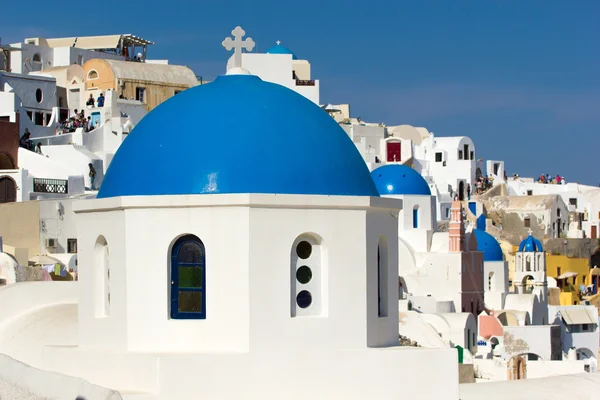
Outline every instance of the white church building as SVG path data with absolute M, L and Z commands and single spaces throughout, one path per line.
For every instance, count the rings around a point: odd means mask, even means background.
M 0 352 L 38 368 L 57 372 L 120 391 L 123 398 L 172 399 L 197 397 L 199 384 L 204 398 L 297 399 L 367 399 L 403 393 L 423 399 L 459 399 L 457 350 L 401 347 L 398 335 L 398 216 L 404 212 L 403 200 L 381 198 L 361 156 L 341 127 L 314 103 L 287 88 L 264 81 L 236 65 L 212 83 L 187 90 L 148 114 L 119 148 L 107 172 L 97 199 L 81 201 L 76 206 L 80 272 L 75 305 L 67 302 L 61 285 L 45 288 L 45 308 L 26 302 L 10 324 L 0 324 Z M 188 107 L 197 110 L 192 119 L 205 121 L 193 134 L 208 147 L 221 147 L 226 142 L 235 158 L 208 153 L 199 158 L 195 148 L 163 133 L 187 129 L 189 121 L 170 117 Z M 22 284 L 11 287 L 13 296 L 33 296 L 39 285 Z M 27 324 L 31 328 L 18 336 L 9 334 L 14 324 Z M 59 319 L 42 318 L 54 309 L 64 309 Z M 178 174 L 153 161 L 159 158 L 178 170 Z M 228 136 L 214 135 L 215 130 L 230 132 Z M 300 369 L 306 384 L 297 384 Z M 181 379 L 194 370 L 195 379 Z M 324 145 L 315 149 L 317 139 Z

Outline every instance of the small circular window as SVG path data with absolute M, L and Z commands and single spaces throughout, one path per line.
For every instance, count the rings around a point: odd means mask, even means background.
M 299 307 L 304 309 L 309 307 L 311 305 L 312 301 L 312 296 L 310 292 L 305 290 L 299 292 L 296 298 L 296 301 Z
M 309 258 L 312 252 L 312 246 L 309 242 L 305 241 L 301 241 L 297 246 L 296 248 L 296 252 L 299 258 L 304 259 L 305 259 Z
M 36 99 L 38 103 L 41 103 L 43 99 L 43 95 L 42 90 L 38 88 L 36 91 Z
M 301 284 L 305 284 L 309 283 L 312 278 L 312 273 L 311 269 L 307 266 L 302 266 L 297 270 L 296 274 L 296 278 Z

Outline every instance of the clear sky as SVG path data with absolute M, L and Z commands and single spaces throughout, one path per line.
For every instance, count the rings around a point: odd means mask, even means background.
M 140 1 L 105 0 L 93 3 L 77 2 L 67 7 L 35 6 L 36 0 L 25 10 L 20 2 L 6 2 L 2 7 L 0 34 L 5 44 L 36 36 L 52 37 L 131 33 L 157 42 L 149 51 L 149 58 L 168 58 L 171 63 L 188 65 L 200 76 L 210 80 L 223 72 L 228 54 L 221 46 L 222 41 L 236 25 L 241 25 L 257 44 L 255 51 L 264 51 L 280 40 L 301 58 L 311 61 L 313 78 L 321 80 L 321 100 L 325 103 L 351 103 L 351 113 L 367 121 L 423 126 L 440 136 L 468 135 L 475 141 L 477 158 L 506 160 L 507 172 L 529 177 L 545 173 L 565 175 L 567 180 L 596 185 L 600 182 L 598 170 L 600 143 L 600 58 L 598 42 L 600 37 L 600 0 L 408 0 L 370 1 L 306 0 L 297 2 L 264 0 Z

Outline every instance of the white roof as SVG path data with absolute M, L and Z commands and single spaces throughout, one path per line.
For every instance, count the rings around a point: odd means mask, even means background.
M 194 73 L 190 68 L 183 66 L 159 64 L 151 64 L 139 62 L 132 62 L 113 60 L 102 60 L 110 66 L 116 78 L 121 79 L 136 80 L 152 82 L 167 82 L 173 84 L 177 84 L 185 86 L 195 86 L 199 83 Z
M 561 280 L 562 279 L 567 279 L 579 275 L 575 272 L 566 272 L 560 275 L 560 276 L 555 279 L 557 279 Z
M 593 315 L 592 311 L 588 308 L 582 308 L 567 307 L 559 309 L 559 312 L 565 321 L 568 325 L 589 324 L 596 324 L 598 319 L 598 315 Z
M 74 47 L 84 49 L 113 49 L 118 47 L 121 37 L 135 45 L 142 45 L 153 44 L 153 42 L 146 40 L 130 34 L 119 34 L 117 35 L 91 36 L 78 37 L 60 38 L 46 39 L 48 46 L 52 48 L 63 47 Z

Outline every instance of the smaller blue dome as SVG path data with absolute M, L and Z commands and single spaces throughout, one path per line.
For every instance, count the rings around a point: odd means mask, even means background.
M 473 232 L 477 241 L 477 250 L 484 253 L 484 261 L 504 261 L 503 253 L 501 248 L 497 240 L 490 234 L 484 231 L 478 229 L 474 229 Z
M 295 54 L 289 49 L 279 43 L 277 44 L 265 52 L 268 54 L 288 54 L 292 55 L 292 60 L 297 60 L 297 58 Z
M 428 184 L 422 176 L 415 170 L 407 166 L 398 164 L 393 164 L 380 167 L 371 172 L 372 177 L 380 195 L 424 195 L 431 196 L 431 191 Z
M 529 236 L 523 240 L 520 244 L 519 248 L 519 252 L 543 252 L 543 247 L 540 241 L 535 238 L 530 234 L 529 235 Z

